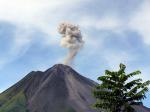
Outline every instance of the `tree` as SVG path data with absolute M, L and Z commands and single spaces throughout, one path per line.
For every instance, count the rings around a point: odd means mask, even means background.
M 141 74 L 140 70 L 139 72 L 138 70 L 128 74 L 125 73 L 126 66 L 124 64 L 120 64 L 120 69 L 117 71 L 111 71 L 107 70 L 105 71 L 105 75 L 103 76 L 98 77 L 98 80 L 101 81 L 101 84 L 99 84 L 95 87 L 93 92 L 94 96 L 97 100 L 95 104 L 94 105 L 95 108 L 101 111 L 102 110 L 105 112 L 134 112 L 134 109 L 132 105 L 138 105 L 142 104 L 142 99 L 146 98 L 145 94 L 148 90 L 148 85 L 150 85 L 150 80 L 146 81 L 147 82 L 142 82 L 142 79 L 140 78 L 132 80 L 129 81 L 130 78 L 137 75 Z

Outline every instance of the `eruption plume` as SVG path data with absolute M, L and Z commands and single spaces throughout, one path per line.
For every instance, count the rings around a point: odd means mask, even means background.
M 73 61 L 73 60 L 79 51 L 82 47 L 84 43 L 84 41 L 82 39 L 81 30 L 80 32 L 79 26 L 73 24 L 67 23 L 63 22 L 65 23 L 61 23 L 58 28 L 58 32 L 62 35 L 61 43 L 60 41 L 61 46 L 69 49 L 68 55 L 66 57 L 64 61 L 64 64 L 69 65 L 71 65 Z

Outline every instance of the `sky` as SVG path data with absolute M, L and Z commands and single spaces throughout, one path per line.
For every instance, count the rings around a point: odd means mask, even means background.
M 21 79 L 30 72 L 39 70 L 44 71 L 51 67 L 55 64 L 62 63 L 67 53 L 67 49 L 63 48 L 59 45 L 61 37 L 57 30 L 59 23 L 64 22 L 70 22 L 76 24 L 80 26 L 85 44 L 77 56 L 72 67 L 77 71 L 84 76 L 97 81 L 97 77 L 104 74 L 105 69 L 113 70 L 117 70 L 120 63 L 124 63 L 127 67 L 127 73 L 137 70 L 141 70 L 142 74 L 138 76 L 145 81 L 150 79 L 150 60 L 149 62 L 150 54 L 150 0 L 63 0 L 59 1 L 53 0 L 0 0 L 0 92 L 5 90 L 14 84 Z M 147 95 L 147 99 L 144 100 L 144 105 L 150 108 L 150 91 Z

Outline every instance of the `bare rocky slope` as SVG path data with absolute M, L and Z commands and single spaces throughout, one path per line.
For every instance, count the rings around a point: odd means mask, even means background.
M 54 66 L 43 73 L 41 72 L 40 71 L 38 76 L 36 71 L 34 74 L 33 82 L 31 77 L 31 84 L 25 89 L 25 93 L 28 99 L 28 105 L 29 111 L 34 112 L 93 112 L 95 111 L 91 110 L 90 106 L 94 101 L 94 100 L 91 94 L 91 91 L 95 84 L 94 83 L 94 82 L 80 75 L 71 68 L 67 66 L 59 64 Z

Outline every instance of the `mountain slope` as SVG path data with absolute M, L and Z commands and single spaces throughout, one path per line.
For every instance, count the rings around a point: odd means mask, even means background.
M 96 112 L 90 108 L 91 104 L 96 100 L 92 97 L 91 91 L 93 87 L 94 87 L 96 83 L 80 75 L 71 68 L 68 66 L 60 64 L 56 65 L 44 72 L 36 71 L 38 72 L 32 72 L 30 73 L 24 78 L 19 82 L 4 92 L 0 95 L 0 103 L 1 107 L 0 108 L 0 112 L 7 112 L 6 110 L 4 111 L 3 109 L 6 104 L 15 98 L 12 97 L 17 96 L 17 94 L 23 94 L 19 96 L 17 101 L 23 98 L 24 98 L 24 100 L 22 104 L 21 104 L 23 109 L 21 110 L 32 112 Z M 14 105 L 16 103 L 16 101 L 12 101 Z M 17 108 L 18 110 L 18 107 L 14 107 L 15 109 Z M 19 111 L 13 111 L 16 112 L 21 112 Z M 21 103 L 16 104 L 19 105 Z M 11 110 L 13 107 L 12 105 Z M 26 107 L 23 106 L 26 105 Z
M 61 65 L 55 65 L 55 66 L 45 72 L 38 82 L 42 83 L 36 88 L 36 91 L 32 90 L 35 88 L 33 83 L 30 86 L 32 92 L 28 92 L 31 90 L 29 89 L 27 89 L 26 93 L 27 93 L 29 110 L 31 110 L 31 112 L 40 112 L 44 110 L 44 112 L 49 112 L 50 109 L 53 112 L 61 112 L 63 108 L 64 110 L 64 112 L 70 111 L 85 112 L 90 112 L 92 111 L 89 106 L 94 101 L 93 97 L 92 99 L 91 90 L 94 85 L 95 84 L 88 79 L 81 76 L 76 72 L 74 70 L 67 66 Z M 28 94 L 28 93 L 32 93 L 33 94 Z
M 142 105 L 140 106 L 134 106 L 134 107 L 136 111 L 137 112 L 150 112 L 150 108 L 145 107 Z

